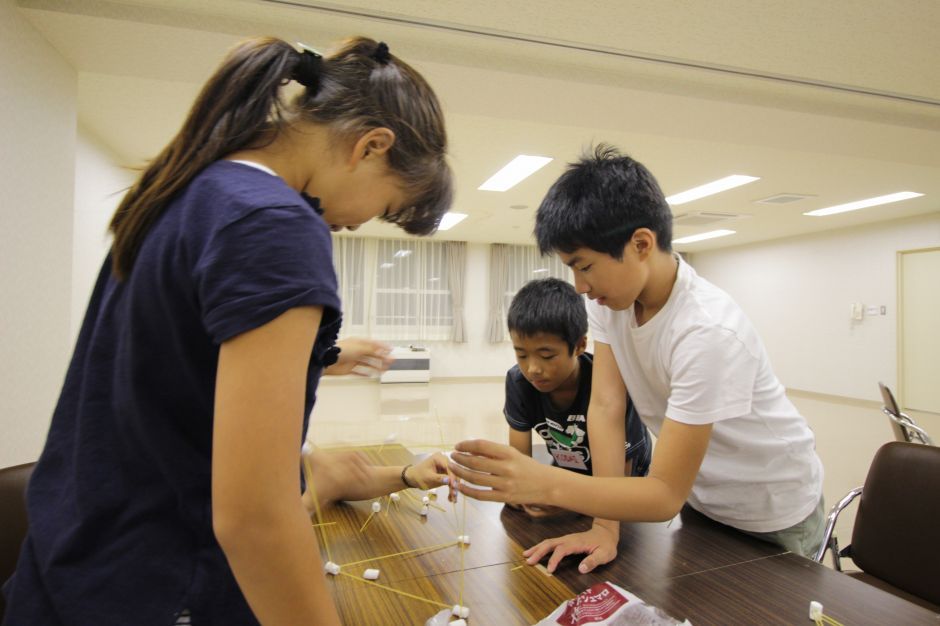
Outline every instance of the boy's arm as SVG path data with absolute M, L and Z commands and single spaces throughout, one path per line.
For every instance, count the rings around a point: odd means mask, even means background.
M 521 431 L 510 427 L 509 430 L 509 445 L 523 454 L 532 457 L 532 436 L 531 431 Z
M 587 476 L 541 464 L 510 447 L 482 440 L 458 442 L 450 468 L 453 473 L 471 483 L 492 489 L 477 489 L 461 485 L 459 490 L 466 495 L 482 500 L 510 502 L 535 502 L 564 508 L 607 520 L 656 522 L 669 520 L 678 513 L 688 496 L 708 446 L 712 425 L 688 425 L 666 418 L 660 432 L 648 477 L 609 477 Z M 616 556 L 616 544 L 606 526 L 595 525 L 591 530 L 544 541 L 523 553 L 532 565 L 552 551 L 548 571 L 553 571 L 564 555 L 589 553 L 579 569 L 584 573 Z
M 593 476 L 606 477 L 624 477 L 624 444 L 626 440 L 624 415 L 626 410 L 626 396 L 627 392 L 609 344 L 595 341 L 595 348 L 591 392 L 587 418 L 587 423 L 593 472 Z M 603 529 L 610 535 L 608 541 L 612 540 L 610 560 L 616 555 L 616 545 L 619 540 L 620 528 L 619 520 L 596 518 L 593 525 L 595 529 Z M 599 564 L 586 563 L 591 569 Z

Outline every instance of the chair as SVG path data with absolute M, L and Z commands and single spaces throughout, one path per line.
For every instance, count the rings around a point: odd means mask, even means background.
M 923 429 L 917 426 L 911 418 L 901 411 L 891 390 L 884 383 L 878 382 L 884 404 L 882 411 L 889 417 L 897 441 L 934 445 L 931 439 Z
M 827 549 L 831 550 L 835 570 L 842 571 L 840 557 L 850 557 L 861 571 L 845 573 L 898 596 L 940 613 L 940 477 L 940 448 L 904 442 L 888 442 L 877 451 L 863 486 L 850 491 L 829 513 L 822 544 L 814 559 L 822 563 Z M 845 507 L 860 495 L 851 544 L 840 551 L 834 529 L 838 516 Z
M 25 499 L 25 489 L 34 467 L 35 463 L 26 464 L 0 469 L 0 587 L 8 580 L 15 570 L 22 542 L 26 535 L 27 525 L 27 517 Z M 0 594 L 0 621 L 5 611 L 5 602 L 2 594 Z

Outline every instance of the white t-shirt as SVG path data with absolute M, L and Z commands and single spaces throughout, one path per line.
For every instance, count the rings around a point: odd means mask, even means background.
M 593 339 L 610 345 L 623 380 L 641 418 L 658 437 L 665 417 L 686 424 L 713 424 L 711 439 L 688 501 L 694 509 L 720 522 L 750 532 L 770 532 L 785 529 L 804 520 L 816 507 L 822 494 L 823 467 L 816 453 L 814 435 L 785 394 L 784 388 L 773 373 L 763 344 L 747 317 L 729 295 L 697 275 L 679 255 L 678 276 L 665 306 L 642 326 L 637 326 L 634 310 L 615 311 L 589 300 L 587 309 Z

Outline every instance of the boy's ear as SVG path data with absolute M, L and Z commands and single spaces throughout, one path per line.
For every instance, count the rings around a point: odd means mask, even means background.
M 643 227 L 636 230 L 627 245 L 633 248 L 636 252 L 641 260 L 649 256 L 656 248 L 656 234 L 648 228 Z
M 587 336 L 585 335 L 580 339 L 575 346 L 574 355 L 572 356 L 579 356 L 585 352 L 587 348 Z
M 355 166 L 361 161 L 365 159 L 380 157 L 386 154 L 394 144 L 396 139 L 395 133 L 390 129 L 383 127 L 371 129 L 361 136 L 354 145 L 350 160 L 350 165 Z

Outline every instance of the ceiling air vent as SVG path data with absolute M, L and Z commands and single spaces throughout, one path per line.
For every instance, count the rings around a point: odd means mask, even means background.
M 673 219 L 673 224 L 681 226 L 697 226 L 706 225 L 728 220 L 744 217 L 744 215 L 713 212 L 689 212 L 675 215 Z
M 782 193 L 755 201 L 756 203 L 767 204 L 784 204 L 801 201 L 808 198 L 815 197 L 814 195 L 787 193 Z

